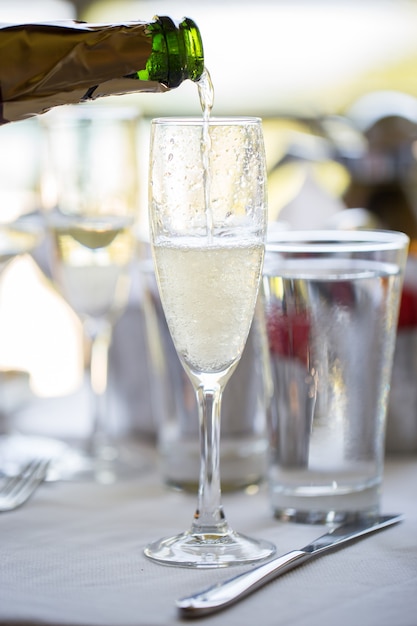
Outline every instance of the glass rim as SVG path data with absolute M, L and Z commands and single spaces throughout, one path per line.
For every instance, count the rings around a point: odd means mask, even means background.
M 174 116 L 172 117 L 158 117 L 151 120 L 151 124 L 157 126 L 195 126 L 200 127 L 207 123 L 210 126 L 244 125 L 250 124 L 257 125 L 262 124 L 262 118 L 254 116 L 229 116 L 213 117 L 211 116 L 207 119 L 202 116 Z
M 371 229 L 357 230 L 285 230 L 271 233 L 266 242 L 266 252 L 318 253 L 326 252 L 396 250 L 407 247 L 410 240 L 406 234 L 398 231 Z

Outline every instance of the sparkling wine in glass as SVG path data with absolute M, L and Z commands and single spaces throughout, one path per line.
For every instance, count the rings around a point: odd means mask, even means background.
M 91 433 L 79 455 L 60 470 L 67 477 L 94 478 L 99 482 L 111 482 L 135 467 L 130 465 L 131 461 L 123 458 L 110 433 L 107 388 L 108 353 L 111 342 L 113 325 L 127 304 L 130 286 L 131 264 L 135 249 L 134 225 L 136 220 L 138 175 L 137 170 L 137 112 L 129 107 L 117 107 L 87 104 L 74 107 L 64 107 L 45 116 L 46 162 L 42 188 L 46 219 L 51 243 L 51 271 L 53 279 L 60 292 L 82 321 L 89 357 L 88 377 L 91 394 Z
M 266 541 L 246 537 L 230 529 L 221 502 L 219 455 L 222 393 L 241 357 L 253 318 L 264 255 L 264 242 L 267 216 L 265 159 L 261 121 L 257 118 L 236 118 L 163 118 L 153 120 L 151 130 L 150 167 L 150 218 L 151 244 L 160 296 L 171 335 L 181 362 L 194 387 L 198 403 L 201 450 L 201 465 L 197 506 L 191 528 L 183 533 L 157 541 L 147 546 L 144 552 L 148 557 L 162 563 L 192 567 L 220 567 L 264 559 L 273 553 L 274 547 Z

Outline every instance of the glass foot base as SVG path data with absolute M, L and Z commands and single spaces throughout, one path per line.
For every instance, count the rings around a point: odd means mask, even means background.
M 93 456 L 82 450 L 70 446 L 62 457 L 54 462 L 51 469 L 59 480 L 70 481 L 93 482 L 105 485 L 113 484 L 121 481 L 137 477 L 146 467 L 146 462 L 138 458 L 133 458 L 122 448 L 110 446 L 102 450 L 100 456 Z
M 101 484 L 112 484 L 122 480 L 136 477 L 147 467 L 146 462 L 137 458 L 123 449 L 109 447 L 107 455 L 103 453 L 100 458 L 96 458 L 86 453 L 83 449 L 52 438 L 16 433 L 0 436 L 0 474 L 11 475 L 17 474 L 22 465 L 26 463 L 35 456 L 52 459 L 46 481 L 70 481 L 95 482 Z
M 281 521 L 304 524 L 333 525 L 337 525 L 345 523 L 356 523 L 360 521 L 376 519 L 379 514 L 379 507 L 374 507 L 361 511 L 350 510 L 300 510 L 289 508 L 276 508 L 273 513 L 275 518 Z
M 262 540 L 253 539 L 230 530 L 225 533 L 219 534 L 195 534 L 187 532 L 169 538 L 165 538 L 148 545 L 143 552 L 147 557 L 161 564 L 194 568 L 217 568 L 253 562 L 266 559 L 273 555 L 275 551 L 275 547 L 272 543 Z

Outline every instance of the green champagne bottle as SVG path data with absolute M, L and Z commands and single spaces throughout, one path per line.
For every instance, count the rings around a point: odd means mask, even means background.
M 184 18 L 178 24 L 168 17 L 157 17 L 151 22 L 129 22 L 125 24 L 100 25 L 77 22 L 14 24 L 0 25 L 0 124 L 18 120 L 42 113 L 58 105 L 76 103 L 108 95 L 116 95 L 134 92 L 163 92 L 177 87 L 187 78 L 197 83 L 204 71 L 204 55 L 200 31 L 192 19 Z

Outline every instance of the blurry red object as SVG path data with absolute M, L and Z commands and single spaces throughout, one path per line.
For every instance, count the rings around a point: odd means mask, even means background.
M 269 348 L 271 353 L 300 360 L 307 365 L 308 364 L 309 348 L 310 325 L 308 317 L 305 312 L 287 312 L 276 309 L 272 309 L 268 312 L 267 319 L 267 329 L 269 344 Z
M 401 329 L 417 327 L 417 290 L 414 288 L 412 289 L 406 285 L 404 285 L 401 298 L 398 324 L 398 328 Z

